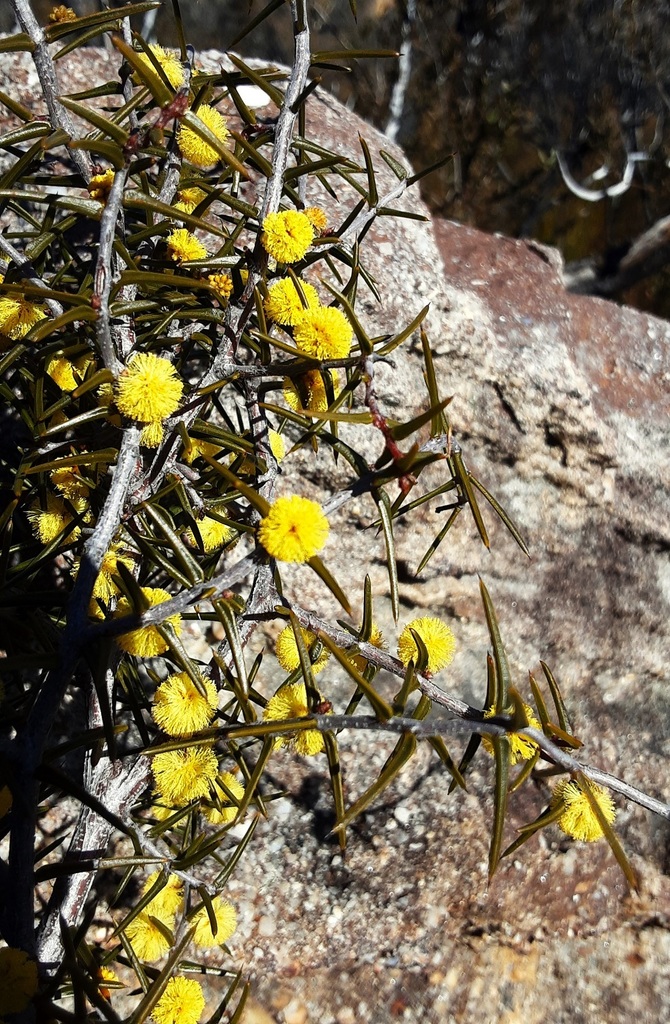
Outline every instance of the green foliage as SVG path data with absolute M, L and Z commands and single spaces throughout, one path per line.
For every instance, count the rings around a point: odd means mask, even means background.
M 229 984 L 215 1018 L 239 1019 L 247 991 L 239 975 L 190 960 L 200 907 L 215 934 L 210 946 L 228 940 L 215 904 L 276 796 L 266 770 L 279 745 L 300 756 L 326 755 L 341 848 L 350 823 L 386 790 L 424 741 L 432 747 L 456 787 L 462 787 L 484 732 L 490 734 L 493 761 L 490 873 L 539 828 L 562 818 L 559 805 L 525 828 L 503 854 L 510 798 L 540 762 L 581 779 L 593 812 L 633 885 L 634 878 L 599 802 L 566 751 L 576 746 L 557 684 L 543 665 L 557 720 L 532 679 L 539 731 L 531 729 L 532 761 L 513 780 L 514 746 L 530 721 L 512 681 L 491 597 L 481 588 L 491 646 L 482 708 L 474 708 L 436 688 L 427 671 L 440 643 L 415 619 L 408 632 L 417 654 L 397 659 L 384 651 L 374 621 L 370 580 L 366 581 L 361 625 L 350 618 L 359 598 L 320 558 L 332 513 L 355 494 L 369 494 L 376 505 L 385 545 L 392 615 L 400 614 L 393 524 L 447 492 L 453 499 L 445 524 L 418 565 L 423 567 L 466 507 L 485 546 L 490 544 L 478 494 L 485 499 L 527 555 L 519 530 L 489 491 L 471 475 L 452 435 L 423 323 L 428 309 L 412 310 L 393 336 L 372 336 L 355 309 L 359 286 L 377 290 L 359 245 L 376 216 L 395 215 L 377 182 L 376 156 L 362 138 L 360 165 L 311 141 L 301 133 L 309 67 L 344 57 L 343 53 L 308 55 L 307 12 L 295 2 L 296 59 L 290 77 L 231 58 L 234 69 L 205 74 L 196 62 L 158 55 L 128 29 L 127 17 L 154 5 L 143 3 L 48 28 L 49 40 L 70 39 L 59 55 L 106 31 L 124 59 L 119 80 L 61 100 L 47 122 L 8 97 L 2 100 L 20 123 L 0 143 L 14 159 L 0 181 L 0 212 L 10 228 L 2 244 L 0 387 L 10 443 L 3 446 L 0 568 L 3 590 L 3 822 L 19 855 L 4 866 L 10 906 L 0 922 L 7 944 L 39 958 L 43 998 L 52 1019 L 70 1020 L 59 999 L 74 990 L 79 1019 L 117 1019 L 98 969 L 118 963 L 140 992 L 128 1020 L 161 1019 L 160 1001 L 171 979 L 191 970 L 222 974 Z M 374 369 L 419 330 L 427 391 L 424 411 L 406 423 L 388 420 Z M 279 497 L 279 464 L 285 444 L 309 455 L 324 450 L 347 466 L 351 483 L 320 506 L 297 495 Z M 339 753 L 349 727 L 399 733 L 388 760 L 356 801 L 349 803 Z M 33 845 L 39 807 L 67 796 L 77 805 L 80 849 L 106 849 L 116 835 L 115 853 L 76 870 L 70 854 Z M 306 564 L 350 616 L 339 624 L 317 619 L 284 585 L 285 562 Z M 248 642 L 259 623 L 273 617 L 292 626 L 296 655 L 278 686 L 271 651 L 250 659 Z M 117 869 L 113 933 L 103 947 L 91 937 L 92 887 L 98 871 Z M 362 197 L 333 227 L 319 210 L 305 212 L 308 185 L 331 198 L 345 181 Z M 181 630 L 188 619 L 219 623 L 224 637 L 207 662 L 191 655 Z M 464 722 L 465 750 L 457 766 L 430 712 L 436 699 Z M 277 106 L 277 124 L 256 123 L 239 94 L 243 85 L 259 85 Z M 339 714 L 316 663 L 328 652 L 347 680 L 349 694 Z M 352 421 L 382 443 L 384 452 L 373 465 L 339 434 Z M 38 49 L 22 2 L 23 31 L 4 48 Z M 421 474 L 439 463 L 445 482 L 419 494 Z M 382 693 L 380 669 L 402 681 L 392 703 Z M 33 889 L 58 879 L 33 921 Z M 278 284 L 292 296 L 287 319 L 272 306 Z M 228 111 L 226 131 L 204 122 L 207 107 Z M 86 694 L 86 711 L 78 718 L 69 711 L 75 692 Z M 402 186 L 417 181 L 382 151 Z M 308 283 L 321 282 L 317 311 L 310 307 Z M 269 3 L 252 25 L 283 5 Z

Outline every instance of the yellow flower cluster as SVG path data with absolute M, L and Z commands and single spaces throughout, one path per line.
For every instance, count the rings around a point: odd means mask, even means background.
M 170 876 L 166 884 L 136 917 L 130 923 L 124 931 L 138 957 L 143 960 L 155 961 L 168 952 L 171 944 L 161 928 L 156 925 L 152 919 L 153 917 L 171 932 L 174 928 L 176 915 L 183 907 L 183 890 L 180 882 L 175 876 Z M 146 895 L 156 882 L 159 872 L 154 872 L 147 879 L 143 887 L 142 895 Z
M 79 470 L 76 466 L 57 468 L 52 471 L 50 475 L 51 481 L 55 487 L 64 497 L 70 501 L 78 499 L 87 499 L 90 494 L 89 487 L 79 474 Z
M 300 661 L 296 639 L 292 626 L 288 625 L 279 634 L 276 644 L 276 656 L 282 668 L 287 672 L 291 672 L 298 668 Z M 330 657 L 329 651 L 324 647 L 317 659 L 312 665 L 312 671 L 315 675 L 324 669 Z M 314 634 L 307 630 L 301 629 L 303 641 L 308 650 L 314 642 L 316 638 Z
M 319 504 L 302 496 L 295 495 L 279 498 L 269 507 L 268 514 L 261 521 L 258 531 L 258 539 L 270 556 L 280 561 L 299 563 L 306 562 L 320 551 L 326 543 L 329 531 L 329 523 Z
M 280 264 L 290 264 L 300 261 L 305 255 L 314 240 L 314 228 L 308 217 L 304 213 L 292 210 L 270 213 L 264 220 L 262 226 L 261 243 L 268 254 Z
M 268 318 L 278 324 L 286 326 L 294 326 L 300 319 L 305 311 L 300 295 L 293 280 L 288 276 L 271 284 L 263 304 L 265 312 Z M 309 283 L 301 281 L 302 291 L 307 304 L 306 309 L 315 309 L 319 307 L 319 298 L 316 289 Z
M 115 390 L 116 405 L 124 415 L 146 425 L 141 442 L 150 447 L 155 447 L 163 437 L 162 421 L 174 413 L 178 407 L 183 391 L 183 384 L 169 360 L 157 356 L 151 353 L 141 353 L 134 356 L 129 365 L 117 378 Z
M 123 651 L 144 658 L 154 657 L 168 650 L 169 645 L 154 625 L 147 625 L 120 635 L 116 637 L 116 642 Z M 172 599 L 170 593 L 161 588 L 141 587 L 141 592 L 151 608 Z M 133 610 L 131 603 L 125 596 L 119 599 L 113 618 L 121 618 L 130 614 Z M 171 627 L 178 636 L 181 631 L 181 617 L 177 614 L 173 614 L 164 621 Z
M 537 744 L 532 740 L 515 733 L 507 733 L 510 750 L 510 765 L 515 765 L 522 760 L 528 760 L 533 757 L 537 750 Z M 524 703 L 523 708 L 530 727 L 541 730 L 541 724 L 528 704 Z M 493 755 L 494 749 L 491 737 L 482 734 L 482 745 L 489 754 Z M 495 706 L 490 706 L 483 716 L 488 719 L 496 715 Z M 506 714 L 512 714 L 514 708 L 510 707 L 506 710 Z
M 218 760 L 213 750 L 208 745 L 157 753 L 152 760 L 152 769 L 158 794 L 169 805 L 177 807 L 182 806 L 196 799 L 208 797 L 218 773 Z
M 192 978 L 177 977 L 170 978 L 163 993 L 152 1011 L 152 1016 L 156 1024 L 195 1024 L 199 1021 L 205 1006 L 205 998 L 201 987 L 198 981 Z
M 73 9 L 61 4 L 54 7 L 49 14 L 49 21 L 54 24 L 71 22 L 77 20 L 77 15 Z
M 197 523 L 198 530 L 204 551 L 209 553 L 222 547 L 234 539 L 237 535 L 235 530 L 212 517 L 207 515 Z M 193 530 L 189 528 L 187 532 L 187 538 L 194 547 L 198 543 Z
M 175 89 L 180 88 L 184 83 L 184 70 L 180 60 L 176 54 L 166 50 L 158 44 L 150 45 L 149 49 L 158 62 L 171 86 Z M 146 53 L 138 53 L 137 56 L 140 62 L 152 70 L 155 68 Z M 140 79 L 136 72 L 132 77 L 136 82 Z
M 176 202 L 173 204 L 175 209 L 179 210 L 191 214 L 205 197 L 207 193 L 202 189 L 198 187 L 191 187 L 182 189 L 177 193 Z
M 217 707 L 217 691 L 213 682 L 209 679 L 202 677 L 201 681 L 204 692 L 200 691 L 187 673 L 183 672 L 167 678 L 156 690 L 152 715 L 157 725 L 171 736 L 189 736 L 207 727 L 211 722 Z
M 92 593 L 94 599 L 99 599 L 107 604 L 120 592 L 114 581 L 113 577 L 118 574 L 118 566 L 120 562 L 130 571 L 133 567 L 133 559 L 120 545 L 116 544 L 110 547 L 103 558 L 100 571 L 95 581 Z M 76 579 L 80 566 L 80 559 L 76 558 L 73 563 L 72 573 Z
M 584 791 L 576 780 L 563 779 L 554 788 L 551 804 L 552 808 L 562 808 L 562 812 L 557 821 L 560 828 L 569 836 L 579 841 L 590 842 L 598 840 L 604 834 L 600 823 L 594 812 Z M 606 822 L 612 825 L 617 815 L 610 793 L 598 784 L 588 781 L 587 784 Z
M 304 683 L 296 683 L 282 686 L 268 702 L 264 710 L 263 720 L 269 722 L 279 722 L 306 717 L 310 713 L 307 701 L 306 688 Z M 317 729 L 305 729 L 291 735 L 287 734 L 278 736 L 275 740 L 275 747 L 279 748 L 287 743 L 296 753 L 306 756 L 314 755 L 324 750 L 324 743 L 322 733 Z
M 183 227 L 170 233 L 167 238 L 167 248 L 170 259 L 180 264 L 191 261 L 207 259 L 208 253 L 205 245 L 191 232 Z
M 33 327 L 42 320 L 46 318 L 46 313 L 43 307 L 29 301 L 21 296 L 2 295 L 0 299 L 0 333 L 13 340 L 19 340 L 26 336 Z M 0 274 L 0 282 L 5 279 Z
M 328 409 L 328 396 L 322 373 L 317 370 L 311 370 L 296 378 L 285 378 L 283 382 L 283 397 L 288 407 L 294 411 L 304 411 L 315 415 Z M 339 375 L 331 370 L 332 374 L 334 398 L 338 395 L 341 389 Z
M 220 773 L 215 782 L 211 799 L 203 803 L 202 809 L 205 816 L 212 825 L 221 825 L 228 824 L 234 820 L 238 811 L 237 802 L 241 801 L 244 795 L 244 787 L 230 771 Z M 236 803 L 231 802 L 229 794 L 233 797 Z
M 155 961 L 169 951 L 171 945 L 163 930 L 152 919 L 170 931 L 174 930 L 176 917 L 184 908 L 183 889 L 180 880 L 170 875 L 166 884 L 124 930 L 137 956 L 142 960 Z M 226 900 L 218 896 L 211 901 L 217 928 L 213 931 L 205 906 L 200 907 L 189 919 L 189 925 L 195 924 L 194 943 L 205 950 L 227 942 L 234 932 L 237 924 L 235 908 Z M 146 896 L 157 881 L 159 873 L 154 871 L 147 879 L 141 893 Z
M 188 162 L 201 169 L 209 169 L 219 162 L 220 158 L 217 151 L 188 125 L 181 123 L 177 131 L 177 142 L 182 155 Z M 229 134 L 225 117 L 212 106 L 204 104 L 200 106 L 195 113 L 202 123 L 222 144 Z
M 328 225 L 328 219 L 324 210 L 318 207 L 308 207 L 303 211 L 309 220 L 316 232 L 324 232 Z
M 418 648 L 410 630 L 415 631 L 425 646 L 428 656 L 427 673 L 432 674 L 447 666 L 452 660 L 455 652 L 456 640 L 452 630 L 437 617 L 420 617 L 415 619 L 406 626 L 399 637 L 398 646 L 398 656 L 405 667 L 412 661 L 416 661 L 418 657 Z
M 194 943 L 202 949 L 208 949 L 225 944 L 233 934 L 237 925 L 237 919 L 235 910 L 231 903 L 220 896 L 216 896 L 212 901 L 212 907 L 216 926 L 213 930 L 206 907 L 203 905 L 189 921 L 191 925 L 195 923 Z
M 74 520 L 74 514 L 63 499 L 53 494 L 47 494 L 45 509 L 38 503 L 34 504 L 27 512 L 27 516 L 37 539 L 44 545 L 48 545 L 58 537 Z M 86 500 L 81 498 L 72 498 L 69 504 L 75 512 L 84 512 L 87 504 Z M 81 536 L 81 528 L 77 525 L 70 530 L 65 540 L 69 543 L 76 541 Z
M 62 391 L 70 392 L 76 389 L 83 380 L 89 367 L 94 363 L 94 358 L 90 353 L 86 353 L 76 360 L 72 361 L 61 355 L 52 356 L 46 366 L 46 372 Z
M 321 360 L 344 358 L 349 354 L 353 338 L 353 330 L 349 321 L 342 311 L 332 306 L 320 307 L 304 310 L 296 320 L 293 335 L 296 346 L 305 354 Z
M 231 275 L 226 273 L 217 273 L 208 275 L 208 282 L 214 290 L 218 299 L 224 304 L 228 301 L 233 291 L 233 281 Z
M 114 179 L 114 171 L 110 168 L 103 172 L 93 175 L 88 185 L 88 190 L 92 199 L 102 202 L 106 202 L 112 187 Z

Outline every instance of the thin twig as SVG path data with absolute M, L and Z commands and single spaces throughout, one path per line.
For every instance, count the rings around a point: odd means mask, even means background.
M 112 262 L 114 255 L 114 242 L 119 215 L 122 207 L 124 190 L 128 175 L 128 165 L 115 172 L 113 183 L 101 216 L 99 245 L 94 280 L 94 295 L 98 308 L 98 315 L 96 329 L 98 345 L 105 365 L 116 377 L 123 368 L 123 364 L 118 357 L 113 344 L 110 319 L 109 303 L 113 281 Z
M 79 136 L 69 111 L 59 101 L 60 94 L 54 65 L 43 30 L 37 21 L 28 0 L 12 0 L 15 12 L 22 29 L 31 39 L 34 47 L 32 55 L 53 127 L 62 129 L 75 141 Z M 92 174 L 90 157 L 84 150 L 70 149 L 70 154 L 86 183 L 90 180 Z
M 310 35 L 304 0 L 291 0 L 291 11 L 294 28 L 294 58 L 281 110 L 276 124 L 271 176 L 268 180 L 259 215 L 261 225 L 267 215 L 279 209 L 284 183 L 284 177 L 288 163 L 291 143 L 299 110 L 296 105 L 306 85 L 311 60 Z
M 13 795 L 16 812 L 12 817 L 7 896 L 3 919 L 5 937 L 9 943 L 30 952 L 35 952 L 35 937 L 33 925 L 34 847 L 39 789 L 36 772 L 65 690 L 70 682 L 86 639 L 87 611 L 94 585 L 104 556 L 120 524 L 123 507 L 135 469 L 139 450 L 140 428 L 132 427 L 124 432 L 115 473 L 104 506 L 92 535 L 86 542 L 78 576 L 69 602 L 67 623 L 61 637 L 58 665 L 47 675 L 28 717 L 26 725 L 13 740 L 10 754 L 14 773 Z
M 182 613 L 201 600 L 206 600 L 232 587 L 246 577 L 258 563 L 259 554 L 254 552 L 211 579 L 203 581 L 182 592 L 170 600 L 148 609 L 141 614 L 135 614 L 88 625 L 86 641 L 91 641 L 100 636 L 114 636 L 146 626 L 159 624 L 171 616 Z
M 593 781 L 605 786 L 670 821 L 670 805 L 651 796 L 610 774 L 583 762 L 578 761 L 558 747 L 541 732 L 531 727 L 518 730 L 512 730 L 512 718 L 505 724 L 501 724 L 503 718 L 488 720 L 477 725 L 470 722 L 451 720 L 447 722 L 420 720 L 403 717 L 395 717 L 388 720 L 381 720 L 373 716 L 335 715 L 320 715 L 314 714 L 309 717 L 321 731 L 348 729 L 409 734 L 422 738 L 450 736 L 453 732 L 453 726 L 483 735 L 507 735 L 511 732 L 529 739 L 538 745 L 546 759 L 570 772 L 581 772 Z M 452 710 L 451 704 L 444 701 L 438 702 Z
M 46 290 L 50 287 L 40 277 L 36 276 L 34 267 L 31 261 L 27 260 L 4 236 L 0 234 L 0 248 L 13 262 L 23 280 L 40 289 Z M 52 298 L 47 298 L 45 301 L 53 316 L 58 316 L 62 314 L 63 308 L 61 304 Z

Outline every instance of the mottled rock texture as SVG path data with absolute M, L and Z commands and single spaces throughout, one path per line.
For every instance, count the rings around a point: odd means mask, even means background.
M 670 327 L 664 322 L 604 301 L 565 294 L 558 254 L 527 242 L 486 235 L 458 224 L 383 217 L 366 237 L 362 258 L 378 283 L 382 305 L 361 287 L 359 309 L 372 334 L 394 333 L 430 302 L 427 326 L 443 395 L 454 395 L 449 414 L 468 466 L 514 516 L 532 552 L 528 562 L 492 514 L 487 514 L 493 550 L 483 549 L 465 512 L 420 579 L 412 571 L 444 519 L 430 505 L 397 525 L 403 623 L 424 611 L 452 621 L 460 643 L 457 658 L 436 681 L 473 704 L 484 700 L 487 636 L 476 577 L 483 575 L 497 608 L 518 687 L 527 694 L 526 672 L 544 658 L 559 679 L 587 759 L 668 801 L 669 643 Z M 252 974 L 257 998 L 275 1020 L 383 1024 L 391 1020 L 487 1024 L 494 1021 L 611 1024 L 670 1020 L 669 827 L 635 806 L 619 804 L 618 831 L 641 877 L 641 896 L 631 897 L 606 845 L 575 845 L 551 829 L 503 864 L 490 888 L 486 882 L 487 833 L 491 816 L 491 764 L 481 755 L 465 792 L 447 796 L 447 775 L 423 748 L 389 792 L 352 828 L 345 860 L 327 833 L 332 821 L 326 768 L 320 759 L 301 764 L 281 753 L 271 769 L 277 786 L 286 790 L 233 876 L 231 896 L 240 906 L 241 926 L 231 945 L 239 967 Z M 369 527 L 376 515 L 371 501 L 359 498 L 338 512 L 324 560 L 360 604 L 364 571 L 370 569 L 377 598 L 377 616 L 394 646 L 381 542 Z M 379 172 L 380 195 L 398 183 L 377 153 L 383 148 L 404 159 L 388 140 L 318 91 L 310 103 L 308 135 L 359 161 L 358 132 L 367 138 Z M 396 353 L 396 367 L 379 366 L 376 389 L 390 416 L 407 416 L 427 406 L 417 338 Z M 349 478 L 322 447 L 317 461 L 293 455 L 285 463 L 283 486 L 322 498 Z M 383 763 L 390 744 L 359 733 L 340 737 L 348 797 L 359 794 Z M 89 50 L 68 63 L 67 84 L 72 91 L 110 77 L 110 56 Z M 336 610 L 309 570 L 297 570 L 288 588 L 301 603 L 325 615 Z M 3 58 L 0 87 L 28 102 L 36 87 L 26 59 Z M 511 801 L 511 824 L 530 821 L 546 803 L 547 786 L 540 782 Z M 381 451 L 381 436 L 370 428 L 343 428 L 342 435 L 364 446 L 371 462 Z M 338 186 L 339 206 L 316 192 L 337 226 L 357 196 Z M 414 193 L 397 204 L 403 210 L 428 214 Z M 340 689 L 325 673 L 319 680 L 336 702 Z M 450 743 L 457 756 L 465 742 L 457 735 Z

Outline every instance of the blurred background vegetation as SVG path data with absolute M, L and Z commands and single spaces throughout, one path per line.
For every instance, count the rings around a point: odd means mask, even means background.
M 606 273 L 640 234 L 670 212 L 670 134 L 667 122 L 670 99 L 670 48 L 666 0 L 404 0 L 358 0 L 358 21 L 353 22 L 348 0 L 312 0 L 313 49 L 389 48 L 403 51 L 406 60 L 352 60 L 342 72 L 322 72 L 323 84 L 364 118 L 394 135 L 417 167 L 429 165 L 450 153 L 454 158 L 422 182 L 424 199 L 435 213 L 489 231 L 533 238 L 559 246 L 567 262 L 591 259 Z M 266 0 L 180 0 L 187 38 L 198 48 L 228 48 L 248 21 L 263 10 Z M 243 54 L 288 64 L 293 50 L 289 10 L 272 15 L 236 47 Z M 591 189 L 601 189 L 620 182 L 629 153 L 646 153 L 649 158 L 636 163 L 632 186 L 621 195 L 594 203 L 575 197 L 565 184 L 555 155 L 559 150 L 574 179 Z M 670 317 L 669 274 L 663 270 L 615 297 L 645 309 Z M 171 2 L 135 27 L 165 45 L 176 45 Z M 79 15 L 105 7 L 102 0 L 68 0 Z M 53 5 L 49 0 L 33 0 L 43 23 Z M 11 11 L 0 7 L 0 29 L 11 30 Z M 398 88 L 401 74 L 407 74 L 406 89 Z

